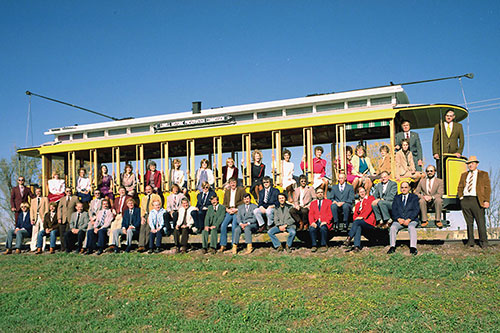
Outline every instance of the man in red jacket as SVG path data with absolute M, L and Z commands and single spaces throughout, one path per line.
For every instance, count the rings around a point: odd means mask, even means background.
M 354 247 L 353 247 L 345 252 L 353 251 L 354 252 L 359 252 L 361 249 L 361 236 L 363 231 L 370 230 L 375 228 L 376 222 L 375 216 L 372 207 L 372 202 L 376 199 L 372 196 L 368 195 L 368 194 L 364 187 L 359 187 L 358 192 L 360 200 L 356 205 L 354 211 L 353 220 L 354 218 L 353 224 L 349 232 L 348 237 L 344 242 L 344 246 L 349 246 L 350 242 L 354 239 Z
M 331 209 L 332 201 L 324 198 L 324 191 L 321 186 L 316 189 L 316 195 L 317 199 L 311 202 L 309 213 L 309 231 L 312 243 L 311 253 L 318 251 L 317 244 L 317 233 L 320 232 L 320 245 L 319 252 L 325 252 L 328 250 L 327 245 L 329 229 L 330 231 L 332 228 L 332 214 Z

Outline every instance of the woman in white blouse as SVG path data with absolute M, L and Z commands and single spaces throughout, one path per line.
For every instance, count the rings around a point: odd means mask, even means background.
M 78 198 L 79 198 L 81 202 L 89 202 L 93 199 L 90 193 L 91 189 L 91 184 L 90 180 L 86 175 L 86 171 L 84 168 L 80 168 L 79 171 L 79 176 L 77 180 L 76 190 Z
M 52 179 L 48 180 L 49 195 L 48 193 L 49 202 L 58 202 L 61 198 L 65 196 L 65 182 L 63 179 L 59 179 L 59 176 L 57 172 L 53 172 Z
M 196 184 L 196 189 L 201 192 L 202 190 L 202 183 L 206 181 L 207 182 L 209 183 L 212 188 L 215 180 L 214 177 L 213 172 L 209 167 L 209 163 L 207 159 L 202 159 L 200 163 L 200 167 L 197 171 L 196 176 L 197 186 Z
M 180 169 L 180 168 L 182 164 L 180 160 L 181 159 L 174 159 L 172 163 L 172 168 L 170 174 L 170 187 L 172 188 L 173 184 L 178 185 L 182 192 L 185 194 L 187 193 L 187 182 L 185 178 L 185 174 L 183 170 Z
M 293 192 L 296 186 L 296 181 L 294 178 L 294 163 L 290 162 L 291 153 L 287 148 L 283 152 L 283 159 L 281 165 L 282 186 L 284 190 L 288 193 L 288 201 L 293 202 L 292 198 Z

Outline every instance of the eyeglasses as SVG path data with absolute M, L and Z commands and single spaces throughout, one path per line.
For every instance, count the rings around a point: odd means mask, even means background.
M 26 181 L 23 179 L 18 179 L 18 181 Z
M 434 172 L 434 170 L 430 169 L 432 170 L 426 170 L 427 173 Z

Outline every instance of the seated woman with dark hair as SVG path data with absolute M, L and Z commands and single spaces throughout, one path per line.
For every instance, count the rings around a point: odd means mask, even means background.
M 401 150 L 398 151 L 395 156 L 396 168 L 396 179 L 398 180 L 401 178 L 410 178 L 417 181 L 424 175 L 420 172 L 416 171 L 416 169 L 412 152 L 409 149 L 409 142 L 406 138 L 401 141 Z
M 352 173 L 360 177 L 358 184 L 358 186 L 363 186 L 369 194 L 373 184 L 369 176 L 375 176 L 376 172 L 372 165 L 370 158 L 366 156 L 366 148 L 362 145 L 358 145 L 356 148 L 356 154 L 353 156 L 351 161 L 353 169 L 352 168 Z
M 314 157 L 312 162 L 313 164 L 312 168 L 313 174 L 313 188 L 316 189 L 319 187 L 321 187 L 325 193 L 328 186 L 328 178 L 326 178 L 326 169 L 327 161 L 321 158 L 322 154 L 323 154 L 324 150 L 321 146 L 317 146 L 314 150 L 315 157 Z M 305 173 L 307 166 L 306 156 L 304 155 L 300 164 L 301 169 Z
M 133 168 L 131 164 L 126 164 L 124 169 L 125 169 L 124 173 L 122 173 L 121 178 L 121 185 L 124 186 L 127 192 L 127 195 L 134 197 L 136 193 L 136 185 L 137 183 L 136 176 L 133 172 Z
M 76 190 L 79 200 L 84 203 L 89 202 L 93 199 L 90 193 L 91 189 L 91 184 L 90 179 L 86 176 L 86 172 L 85 168 L 80 168 L 79 171 L 79 176 L 77 180 Z
M 351 241 L 354 240 L 354 247 L 346 251 L 360 252 L 361 248 L 361 236 L 363 231 L 371 230 L 375 228 L 376 222 L 375 216 L 372 207 L 372 203 L 375 199 L 374 197 L 368 194 L 364 187 L 358 187 L 359 201 L 355 206 L 353 218 L 353 223 L 351 228 L 348 234 L 348 238 L 344 242 L 344 246 L 349 246 Z
M 293 200 L 293 193 L 296 186 L 296 181 L 294 178 L 294 163 L 290 161 L 291 156 L 291 152 L 287 149 L 285 149 L 282 154 L 283 158 L 281 166 L 281 171 L 282 187 L 288 193 L 287 200 L 291 203 Z

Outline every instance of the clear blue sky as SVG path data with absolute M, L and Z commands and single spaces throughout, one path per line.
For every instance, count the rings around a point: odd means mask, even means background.
M 205 108 L 304 96 L 313 93 L 347 90 L 385 84 L 390 81 L 403 82 L 475 72 L 476 78 L 463 81 L 467 99 L 472 102 L 500 97 L 500 1 L 197 1 L 4 1 L 0 2 L 0 111 L 3 119 L 0 132 L 1 147 L 0 158 L 10 155 L 15 145 L 24 147 L 28 104 L 26 90 L 66 101 L 118 117 L 154 115 L 189 110 L 193 100 L 201 100 Z M 470 119 L 470 153 L 478 155 L 484 170 L 499 163 L 498 149 L 491 145 L 500 141 L 500 131 L 497 125 L 500 99 L 483 103 L 494 110 L 472 113 Z M 33 120 L 33 141 L 35 145 L 53 139 L 42 135 L 47 128 L 96 122 L 105 119 L 34 97 L 32 104 Z M 463 103 L 459 82 L 455 81 L 406 87 L 411 103 Z M 425 155 L 430 160 L 430 130 L 421 132 Z

